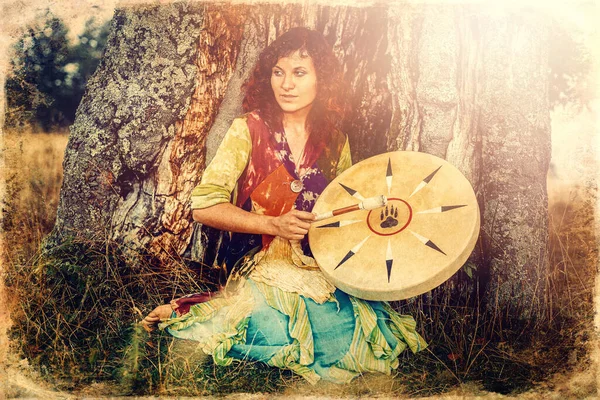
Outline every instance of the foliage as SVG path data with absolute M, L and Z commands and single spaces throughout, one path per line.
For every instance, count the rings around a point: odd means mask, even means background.
M 43 20 L 38 24 L 27 27 L 25 32 L 13 47 L 14 56 L 11 60 L 11 71 L 6 81 L 7 108 L 6 117 L 6 127 L 39 126 L 45 131 L 58 127 L 66 127 L 74 121 L 75 111 L 82 97 L 87 79 L 91 76 L 99 62 L 108 36 L 108 23 L 99 27 L 93 18 L 87 21 L 84 32 L 79 37 L 78 43 L 72 46 L 67 37 L 68 29 L 60 18 L 48 11 Z
M 66 66 L 71 72 L 67 75 L 66 83 L 71 91 L 69 104 L 65 104 L 65 112 L 66 118 L 73 123 L 75 116 L 75 112 L 84 94 L 87 81 L 95 71 L 101 59 L 108 37 L 110 25 L 110 21 L 100 25 L 93 17 L 86 21 L 84 31 L 79 35 L 77 44 L 71 47 L 68 59 L 70 63 Z
M 214 363 L 211 357 L 204 354 L 194 341 L 176 339 L 165 332 L 154 335 L 146 344 L 154 357 L 159 357 L 162 375 L 156 374 L 150 385 L 163 392 L 176 395 L 221 395 L 238 392 L 253 393 L 266 393 L 281 392 L 287 386 L 302 379 L 291 372 L 268 366 L 259 362 L 248 360 L 234 361 L 230 366 L 220 366 Z M 144 387 L 148 387 L 148 381 L 144 381 Z
M 567 27 L 567 22 L 556 21 L 551 25 L 549 41 L 550 90 L 549 95 L 552 106 L 571 104 L 578 108 L 589 107 L 591 102 L 597 95 L 594 91 L 591 50 L 589 44 L 585 42 L 586 38 L 582 33 L 572 27 Z
M 65 95 L 62 85 L 67 75 L 63 67 L 67 64 L 68 52 L 67 29 L 61 20 L 48 13 L 42 26 L 38 30 L 30 26 L 15 46 L 16 56 L 11 61 L 13 75 L 8 78 L 6 83 L 9 112 L 7 116 L 7 125 L 10 126 L 32 121 L 40 121 L 45 128 L 55 124 L 62 124 L 64 120 L 64 115 L 55 103 L 59 102 Z
M 30 262 L 38 250 L 39 244 L 52 228 L 55 221 L 60 189 L 63 173 L 61 163 L 68 136 L 63 134 L 39 134 L 35 136 L 28 134 L 15 134 L 9 131 L 3 136 L 3 155 L 4 161 L 3 172 L 5 195 L 0 201 L 2 206 L 0 217 L 0 232 L 3 232 L 4 257 L 9 257 L 7 263 L 19 263 Z

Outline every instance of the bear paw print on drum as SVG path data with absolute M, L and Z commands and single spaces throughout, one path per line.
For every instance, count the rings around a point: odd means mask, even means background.
M 411 222 L 413 214 L 411 206 L 405 200 L 398 198 L 387 198 L 387 205 L 381 209 L 372 210 L 367 217 L 367 223 L 370 230 L 374 233 L 381 236 L 390 236 L 398 233 L 406 229 Z
M 391 209 L 391 210 L 388 209 L 391 208 L 386 205 L 385 210 L 385 214 L 383 209 L 381 212 L 380 220 L 383 221 L 380 223 L 380 227 L 383 228 L 389 228 L 394 227 L 398 225 L 398 219 L 397 221 L 398 214 L 398 210 L 394 208 L 392 204 Z

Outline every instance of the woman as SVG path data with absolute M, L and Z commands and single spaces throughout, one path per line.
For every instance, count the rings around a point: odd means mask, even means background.
M 416 332 L 413 317 L 399 316 L 385 303 L 359 300 L 336 289 L 323 276 L 311 255 L 306 236 L 314 215 L 310 212 L 318 196 L 330 181 L 351 165 L 348 139 L 335 127 L 343 112 L 338 63 L 322 35 L 305 28 L 294 28 L 277 39 L 262 53 L 251 78 L 245 86 L 244 115 L 233 122 L 213 160 L 204 173 L 201 183 L 192 194 L 193 217 L 196 221 L 227 231 L 236 232 L 227 248 L 227 263 L 232 264 L 237 255 L 246 254 L 234 270 L 225 290 L 215 296 L 205 294 L 186 297 L 155 309 L 143 322 L 148 325 L 163 321 L 159 326 L 177 337 L 198 340 L 205 353 L 212 354 L 216 363 L 226 365 L 234 359 L 249 358 L 294 371 L 313 383 L 322 378 L 337 382 L 347 382 L 363 371 L 378 371 L 386 373 L 398 366 L 397 355 L 408 346 L 414 353 L 427 345 Z

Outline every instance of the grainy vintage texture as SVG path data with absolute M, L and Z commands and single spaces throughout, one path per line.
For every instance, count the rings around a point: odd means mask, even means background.
M 289 4 L 227 5 L 178 2 L 170 5 L 137 6 L 116 11 L 109 42 L 102 64 L 90 82 L 73 127 L 65 161 L 65 176 L 57 224 L 51 243 L 60 240 L 60 235 L 76 233 L 89 237 L 106 235 L 136 248 L 142 248 L 166 262 L 172 255 L 186 255 L 199 262 L 205 255 L 207 236 L 193 226 L 187 203 L 192 189 L 199 181 L 206 161 L 211 159 L 231 120 L 241 111 L 242 87 L 261 49 L 290 27 L 302 25 L 322 31 L 341 60 L 353 111 L 341 125 L 350 138 L 355 162 L 378 153 L 397 149 L 423 151 L 450 160 L 473 182 L 482 210 L 482 236 L 477 257 L 479 278 L 488 294 L 490 307 L 502 307 L 523 317 L 541 316 L 545 286 L 547 234 L 547 199 L 545 183 L 550 154 L 546 20 L 533 12 L 487 11 L 483 6 L 398 4 L 361 7 Z
M 490 302 L 514 315 L 537 316 L 543 312 L 547 273 L 548 224 L 546 178 L 550 159 L 550 126 L 548 92 L 548 59 L 547 26 L 544 19 L 531 13 L 516 15 L 504 14 L 499 16 L 487 17 L 479 23 L 482 39 L 485 44 L 483 56 L 483 89 L 480 96 L 479 127 L 481 138 L 481 175 L 478 187 L 484 223 L 482 233 L 485 249 L 486 269 L 489 273 Z

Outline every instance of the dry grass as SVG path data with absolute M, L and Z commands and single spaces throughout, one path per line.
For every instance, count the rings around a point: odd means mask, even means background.
M 95 381 L 110 382 L 101 389 L 102 394 L 163 393 L 189 394 L 234 392 L 252 388 L 256 391 L 278 391 L 283 378 L 295 379 L 291 375 L 251 362 L 238 363 L 236 368 L 219 367 L 206 360 L 188 357 L 188 348 L 181 350 L 181 343 L 166 334 L 148 336 L 137 323 L 154 306 L 169 301 L 173 296 L 213 289 L 188 267 L 186 260 L 175 258 L 166 266 L 141 251 L 136 253 L 102 237 L 92 240 L 73 237 L 52 248 L 43 245 L 43 239 L 51 230 L 55 219 L 62 177 L 61 163 L 68 136 L 63 134 L 7 133 L 4 144 L 6 193 L 4 197 L 2 223 L 5 244 L 2 255 L 6 267 L 4 278 L 8 294 L 15 302 L 10 306 L 13 325 L 11 330 L 15 351 L 36 367 L 44 378 L 63 390 L 80 390 Z
M 457 276 L 455 290 L 443 293 L 441 286 L 429 296 L 421 296 L 401 307 L 407 313 L 415 315 L 433 345 L 429 351 L 406 359 L 408 383 L 414 392 L 432 395 L 466 383 L 476 383 L 488 391 L 503 393 L 522 393 L 536 388 L 552 388 L 551 379 L 556 374 L 564 375 L 567 371 L 588 370 L 591 365 L 590 355 L 595 337 L 593 322 L 594 314 L 593 294 L 598 262 L 598 251 L 594 227 L 596 193 L 594 187 L 572 186 L 553 186 L 557 182 L 551 182 L 550 214 L 549 273 L 547 278 L 548 290 L 546 298 L 542 299 L 547 305 L 547 315 L 533 326 L 512 321 L 511 316 L 501 315 L 499 311 L 482 309 L 474 295 L 464 297 L 469 280 L 466 276 Z M 586 385 L 586 396 L 595 395 L 595 384 Z M 581 398 L 580 393 L 573 398 Z
M 98 390 L 103 394 L 143 393 L 177 395 L 222 394 L 240 391 L 251 391 L 359 396 L 367 395 L 416 396 L 434 395 L 466 387 L 508 393 L 521 393 L 532 388 L 552 388 L 549 379 L 553 374 L 584 368 L 590 363 L 589 352 L 593 320 L 592 296 L 598 255 L 593 227 L 595 192 L 582 188 L 564 188 L 551 199 L 550 290 L 547 299 L 549 313 L 546 323 L 525 341 L 520 334 L 521 327 L 502 328 L 489 322 L 498 316 L 480 309 L 474 295 L 459 285 L 473 285 L 473 280 L 463 273 L 453 292 L 431 294 L 397 306 L 403 311 L 415 316 L 431 345 L 430 349 L 417 355 L 403 354 L 400 368 L 392 378 L 369 374 L 344 387 L 320 384 L 315 388 L 307 385 L 296 376 L 252 362 L 241 362 L 229 367 L 219 367 L 192 350 L 195 345 L 160 334 L 147 335 L 135 323 L 149 308 L 170 299 L 173 295 L 202 290 L 207 286 L 187 266 L 186 260 L 179 259 L 167 266 L 158 264 L 143 254 L 124 253 L 116 243 L 100 238 L 93 240 L 71 239 L 60 246 L 40 252 L 42 241 L 53 227 L 62 176 L 61 160 L 67 140 L 66 134 L 24 134 L 10 133 L 5 136 L 3 151 L 7 168 L 3 169 L 6 194 L 3 201 L 2 225 L 4 233 L 3 263 L 7 266 L 5 279 L 14 302 L 12 310 L 15 350 L 39 369 L 44 377 L 60 387 L 92 394 L 90 381 L 108 382 Z M 589 387 L 583 395 L 592 395 L 593 388 Z M 573 195 L 564 196 L 566 190 L 573 190 Z
M 62 181 L 62 161 L 68 138 L 66 133 L 51 134 L 13 133 L 9 132 L 3 135 L 2 151 L 4 159 L 4 166 L 2 170 L 2 180 L 5 184 L 5 194 L 2 199 L 2 211 L 1 222 L 4 233 L 4 250 L 3 257 L 8 257 L 9 263 L 31 259 L 35 256 L 42 240 L 51 230 L 55 220 L 60 188 Z M 17 255 L 21 260 L 12 260 Z

